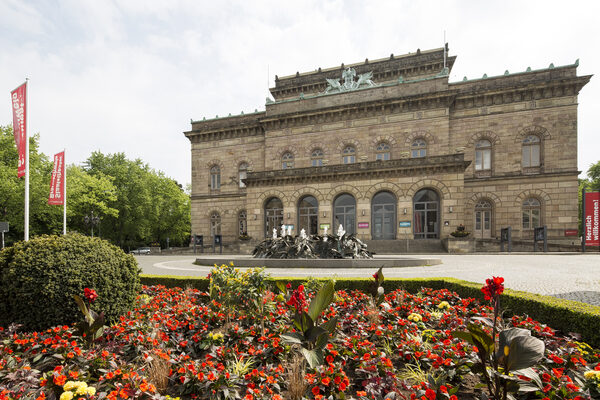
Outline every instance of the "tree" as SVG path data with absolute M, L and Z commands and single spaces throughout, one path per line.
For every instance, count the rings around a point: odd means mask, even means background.
M 589 189 L 592 190 L 596 191 L 600 191 L 600 160 L 596 163 L 591 165 L 589 169 L 588 170 L 587 175 L 589 179 Z
M 118 210 L 118 217 L 111 215 L 104 215 L 100 224 L 104 237 L 108 237 L 123 248 L 135 247 L 155 243 L 165 246 L 168 236 L 172 245 L 178 245 L 187 244 L 190 230 L 190 202 L 189 197 L 174 180 L 168 178 L 161 172 L 157 172 L 151 169 L 139 159 L 133 160 L 128 160 L 123 153 L 105 155 L 100 152 L 94 152 L 85 163 L 84 170 L 92 176 L 102 176 L 109 177 L 115 187 L 116 200 L 111 203 L 112 207 Z
M 23 239 L 24 225 L 24 178 L 17 178 L 17 151 L 11 126 L 0 126 L 0 219 L 9 222 L 10 230 L 6 237 L 7 244 Z M 39 134 L 29 136 L 29 151 L 30 193 L 29 197 L 30 235 L 33 236 L 48 233 L 59 233 L 62 229 L 62 210 L 55 206 L 49 206 L 47 202 L 49 194 L 50 177 L 52 169 L 52 163 L 44 154 L 39 152 Z

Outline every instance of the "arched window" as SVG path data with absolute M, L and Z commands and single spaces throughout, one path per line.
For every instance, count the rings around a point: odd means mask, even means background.
M 535 135 L 529 135 L 523 140 L 522 147 L 522 164 L 524 168 L 536 167 L 540 167 L 540 146 L 541 142 L 539 137 Z
M 323 164 L 323 160 L 324 154 L 322 150 L 323 149 L 318 148 L 314 149 L 311 155 L 311 164 L 313 167 L 318 166 L 322 166 Z
M 475 145 L 475 171 L 491 170 L 491 158 L 492 146 L 490 140 L 483 139 L 478 141 Z
M 214 236 L 215 235 L 220 235 L 221 233 L 221 218 L 219 213 L 217 212 L 213 212 L 210 216 L 210 233 L 213 238 Z
M 318 202 L 316 198 L 309 195 L 310 196 L 305 196 L 299 201 L 298 206 L 298 233 L 301 229 L 305 229 L 306 234 L 310 235 L 314 235 L 318 233 Z
M 273 229 L 277 229 L 278 233 L 280 228 L 283 223 L 283 204 L 281 200 L 276 197 L 271 197 L 265 204 L 264 211 L 265 209 L 265 237 L 271 237 Z
M 294 168 L 294 156 L 291 152 L 287 152 L 282 155 L 281 161 L 282 159 L 282 169 L 289 169 Z
M 246 184 L 242 181 L 247 178 L 247 175 L 248 165 L 246 162 L 242 162 L 241 164 L 240 162 L 238 169 L 238 173 L 239 187 L 242 188 L 246 188 Z
M 418 139 L 414 140 L 411 146 L 411 157 L 414 158 L 418 158 L 425 157 L 427 152 L 427 143 L 424 139 L 420 138 L 416 138 Z
M 240 236 L 247 236 L 247 214 L 246 210 L 240 210 L 238 214 L 238 232 Z
M 523 227 L 524 230 L 530 230 L 542 226 L 541 217 L 541 205 L 538 199 L 534 198 L 527 198 L 523 203 L 522 215 Z
M 352 195 L 345 193 L 338 196 L 334 201 L 333 228 L 333 234 L 337 233 L 340 223 L 347 234 L 351 234 L 356 233 L 356 200 Z
M 355 159 L 356 151 L 354 147 L 350 145 L 344 148 L 342 153 L 343 159 L 343 163 L 346 164 L 350 164 L 355 163 Z
M 395 239 L 396 215 L 396 205 L 397 201 L 395 196 L 391 192 L 383 191 L 377 193 L 372 200 L 372 239 L 376 240 L 381 239 L 386 239 L 390 240 Z
M 391 149 L 389 144 L 385 142 L 379 142 L 376 148 L 376 160 L 389 160 L 390 158 L 390 149 Z
M 414 221 L 414 233 L 415 239 L 426 239 L 430 238 L 434 239 L 439 238 L 439 196 L 434 190 L 428 189 L 422 189 L 416 193 L 413 199 Z
M 211 190 L 219 190 L 220 188 L 221 183 L 220 176 L 220 167 L 217 165 L 215 165 L 211 167 L 210 172 L 210 184 Z

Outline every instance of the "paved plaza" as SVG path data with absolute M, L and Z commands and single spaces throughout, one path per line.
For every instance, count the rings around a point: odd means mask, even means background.
M 439 254 L 431 255 L 412 255 L 418 258 L 440 258 L 443 264 L 423 267 L 388 268 L 384 270 L 385 277 L 411 278 L 420 277 L 451 277 L 468 281 L 482 283 L 491 276 L 501 276 L 505 278 L 505 284 L 507 288 L 574 300 L 600 306 L 600 254 L 573 254 L 559 253 L 547 254 L 490 254 L 456 255 Z M 211 268 L 192 264 L 196 258 L 192 255 L 184 256 L 136 256 L 144 274 L 192 276 L 206 276 Z M 328 277 L 370 277 L 376 270 L 371 268 L 361 269 L 330 269 L 270 268 L 266 270 L 271 276 Z M 223 262 L 229 262 L 231 256 L 222 255 Z M 395 257 L 387 255 L 383 258 Z

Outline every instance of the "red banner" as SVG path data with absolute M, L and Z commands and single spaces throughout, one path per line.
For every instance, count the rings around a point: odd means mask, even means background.
M 50 205 L 63 205 L 65 197 L 64 190 L 65 164 L 64 152 L 58 153 L 54 156 L 54 166 L 51 178 L 50 193 L 48 203 Z
M 585 228 L 584 232 L 585 238 L 585 246 L 600 246 L 600 192 L 585 193 L 585 212 L 584 216 L 585 220 Z
M 13 113 L 13 131 L 18 153 L 18 177 L 23 177 L 25 174 L 26 164 L 25 164 L 27 132 L 26 121 L 26 101 L 27 83 L 25 83 L 11 92 L 11 98 Z

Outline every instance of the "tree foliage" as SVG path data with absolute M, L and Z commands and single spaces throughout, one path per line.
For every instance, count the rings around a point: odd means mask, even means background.
M 84 223 L 84 217 L 93 214 L 101 219 L 98 227 L 94 227 L 94 233 L 126 249 L 154 243 L 166 246 L 168 237 L 171 246 L 188 245 L 190 230 L 190 198 L 177 182 L 154 170 L 140 160 L 128 160 L 123 153 L 105 155 L 94 151 L 82 168 L 71 164 L 67 168 L 67 229 L 90 235 L 91 226 Z M 24 224 L 24 178 L 17 178 L 17 151 L 11 126 L 0 127 L 0 221 L 9 221 L 10 231 L 6 236 L 6 243 L 10 244 L 23 238 Z M 52 160 L 39 151 L 39 135 L 32 135 L 30 139 L 30 237 L 45 234 L 58 234 L 62 232 L 63 210 L 61 206 L 51 206 L 47 204 L 51 173 L 53 166 Z

